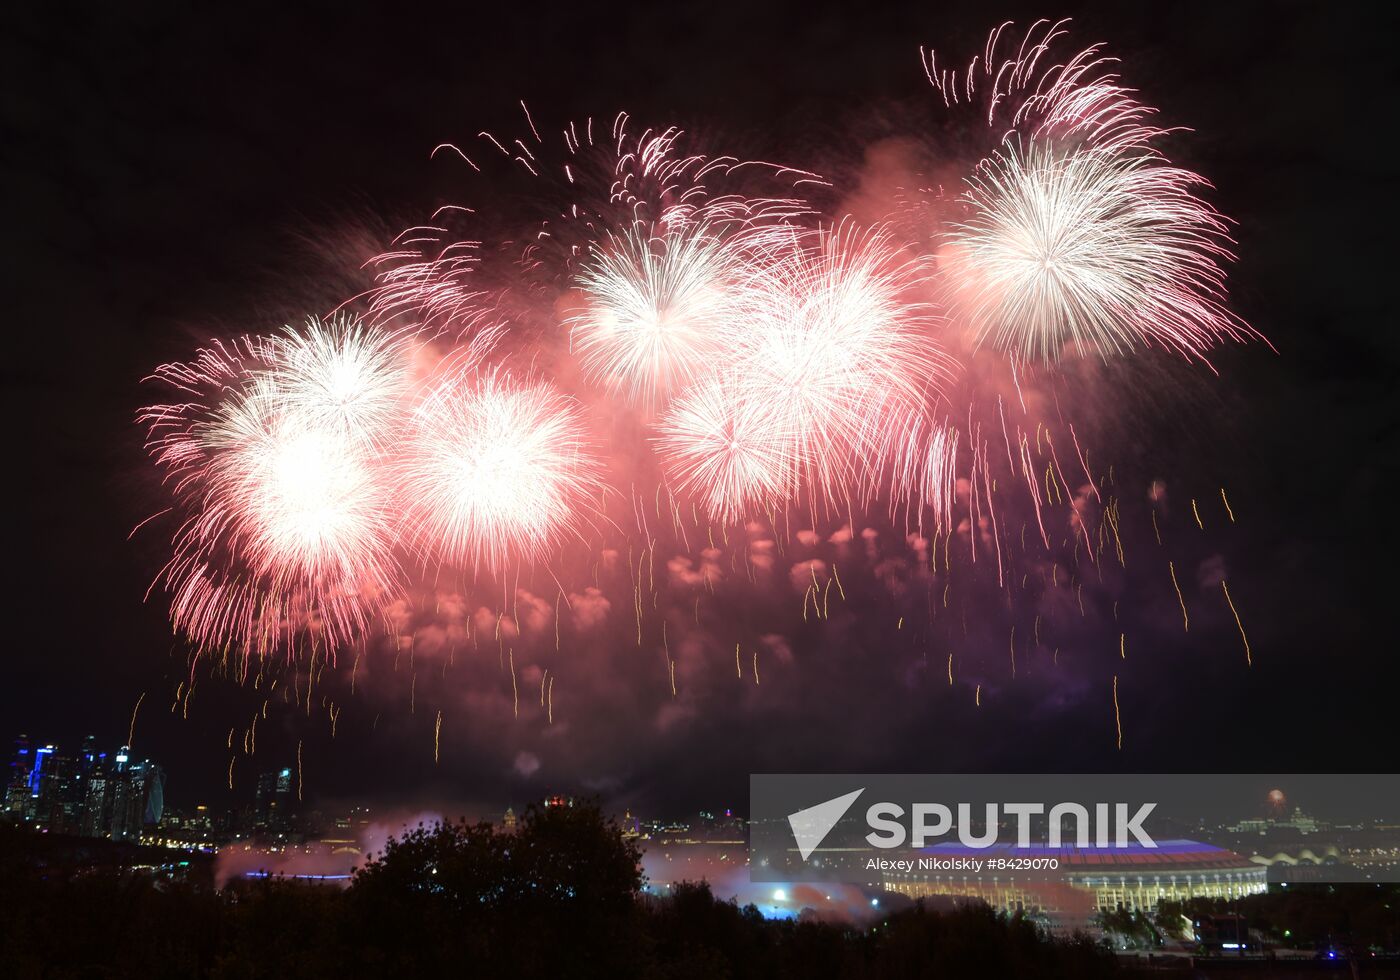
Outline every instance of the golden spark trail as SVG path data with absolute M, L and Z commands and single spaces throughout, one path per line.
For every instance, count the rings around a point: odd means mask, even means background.
M 440 757 L 440 734 L 442 722 L 442 713 L 439 708 L 436 718 L 434 734 L 434 759 L 435 765 L 438 764 Z
M 1118 696 L 1118 677 L 1115 673 L 1113 677 L 1113 701 L 1115 717 L 1115 723 L 1117 735 L 1117 749 L 1121 752 L 1122 746 L 1122 736 L 1121 713 Z
M 512 682 L 513 700 L 513 715 L 518 718 L 518 688 L 513 655 L 513 647 L 509 649 L 510 670 Z
M 1231 523 L 1235 523 L 1235 517 L 1224 488 L 1223 485 L 1220 489 L 1220 494 L 1225 507 L 1227 511 L 1227 514 Z
M 1168 561 L 1170 577 L 1178 598 L 1183 616 L 1184 631 L 1189 632 L 1189 618 L 1184 598 L 1176 577 L 1173 564 L 1170 560 Z
M 1222 579 L 1221 585 L 1228 605 L 1234 617 L 1242 639 L 1246 653 L 1247 665 L 1252 667 L 1252 653 L 1248 639 L 1240 617 L 1229 592 L 1227 583 Z
M 146 694 L 144 690 L 139 697 L 133 709 L 129 727 L 128 739 L 126 744 L 129 748 L 134 740 L 134 729 L 138 712 Z

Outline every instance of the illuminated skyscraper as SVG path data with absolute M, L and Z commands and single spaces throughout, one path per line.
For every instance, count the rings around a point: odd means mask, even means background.
M 15 740 L 12 758 L 5 785 L 5 810 L 11 820 L 23 820 L 25 812 L 29 804 L 29 777 L 32 766 L 31 748 L 27 735 L 20 735 Z
M 18 737 L 5 788 L 4 811 L 10 820 L 27 822 L 46 832 L 112 838 L 118 840 L 138 840 L 145 827 L 158 823 L 164 808 L 165 771 L 150 759 L 136 759 L 126 745 L 111 758 L 96 751 L 94 736 L 87 736 L 77 756 L 61 752 L 53 745 L 32 747 L 27 736 Z
M 289 767 L 276 771 L 264 773 L 259 776 L 256 787 L 254 813 L 255 830 L 268 833 L 286 833 L 290 828 L 292 805 L 292 772 Z
M 92 837 L 101 837 L 106 835 L 110 822 L 111 784 L 105 761 L 95 763 L 89 772 L 85 788 L 85 796 L 80 831 L 83 836 Z

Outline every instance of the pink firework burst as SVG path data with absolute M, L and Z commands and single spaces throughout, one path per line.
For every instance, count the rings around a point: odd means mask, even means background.
M 173 486 L 183 519 L 161 581 L 171 593 L 173 622 L 201 645 L 232 644 L 246 650 L 267 648 L 283 636 L 309 627 L 322 630 L 339 643 L 366 626 L 401 582 L 388 487 L 379 457 L 398 422 L 404 398 L 403 346 L 390 335 L 345 319 L 324 323 L 313 319 L 303 328 L 274 337 L 203 349 L 192 362 L 163 365 L 154 375 L 187 395 L 190 400 L 148 407 L 139 416 L 148 429 L 148 449 Z
M 1155 112 L 1123 86 L 1096 45 L 1060 60 L 1052 53 L 1065 34 L 1063 23 L 1034 23 L 1010 54 L 1002 54 L 1008 24 L 993 32 L 982 55 L 962 74 L 939 69 L 932 53 L 925 58 L 928 77 L 950 107 L 982 101 L 989 131 L 1001 140 L 976 166 L 959 201 L 963 214 L 943 230 L 940 262 L 949 305 L 974 344 L 989 344 L 1023 361 L 1052 361 L 1067 351 L 1107 358 L 1144 346 L 1158 346 L 1204 362 L 1209 350 L 1224 340 L 1241 341 L 1258 335 L 1226 309 L 1224 263 L 1232 259 L 1227 220 L 1196 192 L 1210 185 L 1199 175 L 1171 164 L 1158 147 L 1167 130 L 1149 123 Z
M 663 422 L 659 449 L 680 491 L 695 490 L 717 470 L 727 478 L 704 486 L 712 515 L 731 519 L 759 501 L 769 509 L 804 497 L 815 507 L 840 506 L 870 497 L 891 461 L 894 434 L 908 418 L 921 417 L 933 403 L 950 364 L 933 341 L 919 291 L 924 275 L 920 264 L 902 255 L 884 231 L 862 232 L 844 224 L 814 233 L 790 232 L 784 248 L 774 248 L 758 274 L 735 338 L 734 363 L 722 382 L 678 398 Z
M 545 382 L 520 380 L 504 372 L 454 371 L 427 393 L 411 417 L 402 459 L 397 464 L 397 493 L 407 521 L 406 537 L 423 557 L 467 569 L 501 571 L 512 561 L 528 562 L 540 557 L 548 546 L 581 529 L 592 497 L 601 490 L 600 467 L 587 442 L 579 406 Z

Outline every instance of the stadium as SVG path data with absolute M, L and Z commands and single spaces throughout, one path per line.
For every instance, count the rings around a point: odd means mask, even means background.
M 1058 870 L 1050 872 L 959 874 L 885 873 L 883 880 L 884 889 L 913 898 L 940 896 L 977 898 L 1008 912 L 1020 911 L 1066 922 L 1106 910 L 1151 911 L 1161 902 L 1203 898 L 1234 899 L 1266 891 L 1267 868 L 1229 850 L 1196 841 L 1168 840 L 1151 849 L 1138 844 L 1106 847 L 1014 847 L 1006 844 L 977 850 L 958 844 L 943 844 L 923 849 L 919 855 L 941 859 L 970 858 L 989 863 L 1002 859 L 1050 858 L 1058 861 Z

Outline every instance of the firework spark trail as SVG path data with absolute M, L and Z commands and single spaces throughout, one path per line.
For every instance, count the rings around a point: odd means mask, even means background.
M 1246 655 L 1247 666 L 1252 666 L 1252 651 L 1240 616 L 1236 608 L 1228 588 L 1228 584 L 1222 579 L 1220 584 L 1228 606 L 1233 616 L 1241 637 Z
M 1112 696 L 1114 712 L 1116 735 L 1116 747 L 1120 752 L 1122 749 L 1123 738 L 1121 710 L 1120 708 L 1118 693 L 1118 684 L 1119 680 L 1118 675 L 1114 674 L 1112 681 Z
M 450 204 L 438 209 L 428 222 L 404 231 L 386 252 L 368 262 L 378 281 L 369 294 L 372 321 L 406 324 L 433 334 L 468 336 L 498 320 L 505 294 L 568 281 L 611 239 L 664 237 L 699 225 L 714 228 L 776 226 L 811 213 L 808 205 L 793 192 L 803 185 L 824 186 L 827 182 L 814 173 L 780 165 L 689 151 L 687 135 L 676 126 L 633 133 L 628 113 L 617 114 L 608 133 L 592 119 L 563 126 L 561 140 L 544 140 L 526 108 L 529 137 L 513 140 L 482 131 L 477 137 L 526 184 L 521 200 L 536 209 L 511 245 L 508 270 L 495 269 L 482 239 L 483 209 Z M 453 146 L 476 174 L 482 171 L 472 157 Z M 750 194 L 744 189 L 754 183 L 776 193 Z
M 1013 54 L 1003 55 L 1003 42 L 1014 25 L 1008 20 L 990 33 L 982 53 L 963 71 L 939 68 L 935 51 L 922 51 L 926 76 L 949 109 L 981 101 L 985 107 L 985 125 L 990 129 L 1025 131 L 1038 137 L 1056 133 L 1062 136 L 1076 135 L 1103 143 L 1132 144 L 1152 139 L 1169 132 L 1146 123 L 1155 111 L 1139 103 L 1110 68 L 1116 61 L 1102 55 L 1102 45 L 1092 45 L 1058 62 L 1051 51 L 1067 34 L 1068 19 L 1053 22 L 1041 18 L 1027 29 Z
M 370 294 L 369 311 L 375 323 L 382 324 L 406 323 L 416 330 L 431 335 L 446 333 L 458 338 L 467 337 L 491 324 L 491 293 L 480 281 L 481 242 L 475 240 L 442 242 L 438 237 L 447 235 L 446 227 L 431 225 L 408 229 L 396 239 L 391 250 L 372 258 L 367 266 L 375 270 L 377 284 Z M 441 246 L 435 254 L 428 253 L 433 245 Z M 471 209 L 459 209 L 469 215 Z
M 915 526 L 923 533 L 923 516 L 929 513 L 933 519 L 933 531 L 936 535 L 948 526 L 953 511 L 960 433 L 946 424 L 932 423 L 917 418 L 912 421 L 906 436 L 895 446 L 889 496 L 893 510 L 903 502 L 907 519 L 910 514 L 915 516 Z

